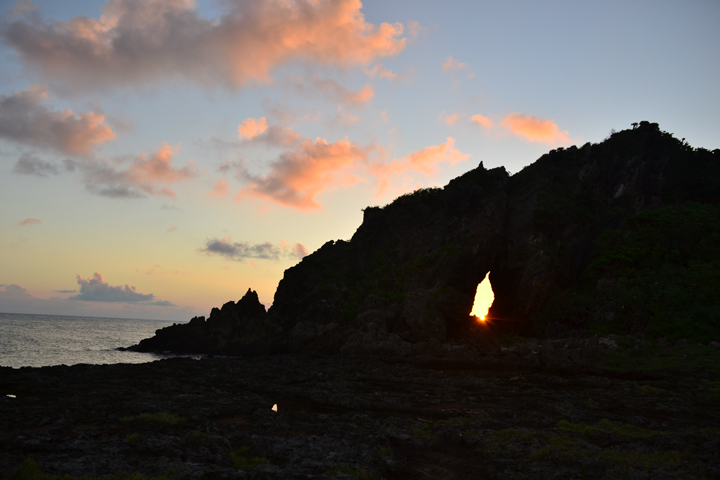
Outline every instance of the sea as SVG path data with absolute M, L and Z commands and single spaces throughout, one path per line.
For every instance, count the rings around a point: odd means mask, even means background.
M 148 353 L 118 351 L 117 347 L 127 347 L 154 335 L 156 330 L 172 324 L 173 321 L 42 315 L 14 314 L 0 313 L 0 366 L 19 367 L 38 367 L 58 365 L 131 363 L 149 362 L 168 356 Z

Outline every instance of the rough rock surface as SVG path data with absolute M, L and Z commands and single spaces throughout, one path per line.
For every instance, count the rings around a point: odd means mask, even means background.
M 469 346 L 420 341 L 406 357 L 289 354 L 246 358 L 172 358 L 146 364 L 0 369 L 0 478 L 41 478 L 21 475 L 31 459 L 48 474 L 123 479 L 138 471 L 145 478 L 183 479 L 240 478 L 269 479 L 539 479 L 562 478 L 635 479 L 720 478 L 720 418 L 717 379 L 720 350 L 680 342 L 674 346 L 656 344 L 634 337 L 604 337 L 499 345 L 494 355 L 482 355 Z M 642 357 L 654 368 L 617 370 L 618 361 L 633 362 Z M 705 364 L 678 368 L 676 360 L 702 358 Z M 656 368 L 661 359 L 672 359 L 676 370 Z M 381 334 L 368 324 L 359 331 L 369 335 Z M 585 358 L 580 352 L 596 351 L 595 358 Z

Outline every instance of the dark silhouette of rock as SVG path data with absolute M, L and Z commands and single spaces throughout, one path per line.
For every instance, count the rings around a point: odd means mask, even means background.
M 699 318 L 703 324 L 682 334 L 700 340 L 720 340 L 720 300 L 707 293 L 717 278 L 688 270 L 699 264 L 705 273 L 720 269 L 720 150 L 695 149 L 646 121 L 627 130 L 615 132 L 602 143 L 555 149 L 511 177 L 502 167 L 486 170 L 482 164 L 440 188 L 422 189 L 400 197 L 387 206 L 365 208 L 363 222 L 350 241 L 330 241 L 285 272 L 267 315 L 251 290 L 238 304 L 229 303 L 213 311 L 207 322 L 195 318 L 189 324 L 170 327 L 138 345 L 138 349 L 209 353 L 267 353 L 276 351 L 353 352 L 408 352 L 410 344 L 438 345 L 452 339 L 483 355 L 498 350 L 487 330 L 551 338 L 567 337 L 592 327 L 607 333 L 655 332 L 666 336 Z M 479 325 L 470 314 L 477 285 L 489 273 L 496 300 L 489 311 L 490 327 Z M 675 281 L 685 299 L 662 304 L 651 295 L 654 269 L 670 272 L 663 281 Z M 671 313 L 683 322 L 652 314 L 671 305 L 684 305 Z M 656 236 L 665 250 L 654 252 L 642 235 Z M 655 264 L 644 262 L 643 257 L 655 258 Z
M 170 351 L 180 353 L 206 353 L 236 355 L 240 356 L 274 352 L 283 350 L 280 338 L 281 327 L 267 320 L 266 308 L 260 303 L 256 292 L 248 288 L 247 292 L 237 303 L 230 301 L 223 305 L 221 309 L 213 308 L 209 318 L 195 317 L 187 324 L 177 324 L 157 330 L 154 337 L 142 340 L 139 344 L 129 348 L 136 351 Z
M 478 282 L 489 272 L 496 299 L 489 313 L 493 329 L 509 333 L 550 337 L 565 336 L 597 320 L 600 310 L 591 315 L 548 319 L 548 306 L 555 302 L 572 303 L 562 298 L 588 276 L 588 267 L 602 252 L 597 240 L 605 232 L 618 228 L 624 236 L 627 222 L 640 213 L 691 202 L 717 204 L 720 199 L 720 150 L 693 149 L 650 122 L 640 122 L 635 128 L 614 133 L 602 143 L 553 150 L 512 177 L 502 168 L 488 170 L 481 166 L 453 180 L 442 189 L 423 189 L 403 196 L 383 208 L 367 207 L 363 222 L 349 242 L 330 242 L 284 273 L 268 316 L 288 331 L 299 321 L 347 325 L 357 328 L 371 321 L 409 342 L 466 338 L 479 328 L 469 314 Z M 384 298 L 386 303 L 370 309 L 363 308 L 369 298 Z

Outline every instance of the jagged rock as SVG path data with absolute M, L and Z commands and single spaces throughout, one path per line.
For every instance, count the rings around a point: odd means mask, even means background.
M 195 317 L 187 324 L 174 325 L 157 330 L 154 337 L 142 340 L 138 345 L 129 347 L 130 350 L 147 352 L 152 351 L 170 351 L 178 353 L 204 353 L 241 355 L 251 355 L 281 351 L 283 347 L 280 326 L 267 320 L 265 307 L 260 303 L 256 292 L 248 288 L 247 293 L 236 303 L 231 301 L 223 305 L 221 309 L 214 308 L 206 321 L 204 317 Z

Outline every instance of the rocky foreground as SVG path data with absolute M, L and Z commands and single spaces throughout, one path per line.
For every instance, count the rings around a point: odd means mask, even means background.
M 171 358 L 145 364 L 85 365 L 17 369 L 0 368 L 0 470 L 1 478 L 152 478 L 175 479 L 214 478 L 322 479 L 611 478 L 720 478 L 720 345 L 703 346 L 619 336 L 542 342 L 515 338 L 504 340 L 494 351 L 483 355 L 464 345 L 424 344 L 405 357 L 311 356 L 293 354 L 243 358 Z

